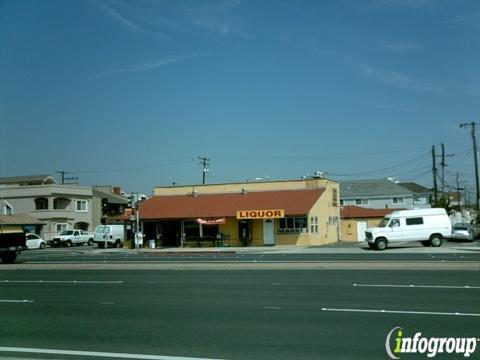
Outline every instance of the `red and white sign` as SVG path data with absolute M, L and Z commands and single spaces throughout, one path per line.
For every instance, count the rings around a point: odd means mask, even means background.
M 224 224 L 226 223 L 226 219 L 225 218 L 213 219 L 205 219 L 197 218 L 196 221 L 198 224 L 207 225 L 215 225 Z

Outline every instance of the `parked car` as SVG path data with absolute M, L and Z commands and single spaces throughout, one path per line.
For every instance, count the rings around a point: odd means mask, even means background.
M 465 223 L 457 223 L 453 225 L 452 230 L 452 239 L 460 240 L 473 241 L 475 238 L 475 234 L 474 229 L 471 224 Z
M 94 243 L 94 235 L 86 231 L 80 230 L 66 230 L 59 235 L 54 237 L 51 242 L 53 247 L 63 246 L 72 247 L 70 246 L 86 244 L 91 245 Z
M 425 246 L 440 247 L 444 239 L 452 238 L 452 227 L 445 209 L 437 208 L 430 209 L 423 209 L 395 211 L 384 217 L 377 227 L 368 228 L 365 233 L 368 244 L 372 249 L 382 250 L 386 249 L 389 244 L 400 242 L 420 241 Z
M 28 249 L 44 249 L 46 246 L 46 241 L 39 236 L 35 234 L 31 233 L 27 233 L 26 236 L 26 244 Z

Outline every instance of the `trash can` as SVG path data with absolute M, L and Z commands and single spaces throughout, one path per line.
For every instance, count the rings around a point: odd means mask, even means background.
M 154 249 L 155 247 L 155 240 L 149 240 L 148 243 L 149 248 Z

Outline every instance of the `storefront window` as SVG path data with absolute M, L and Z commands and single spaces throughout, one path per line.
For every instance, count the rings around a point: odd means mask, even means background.
M 197 222 L 193 221 L 184 221 L 184 229 L 185 235 L 187 240 L 193 238 L 199 238 L 200 236 L 199 225 Z
M 278 232 L 281 233 L 304 233 L 308 232 L 307 218 L 305 217 L 285 217 L 287 218 L 279 219 L 279 227 Z

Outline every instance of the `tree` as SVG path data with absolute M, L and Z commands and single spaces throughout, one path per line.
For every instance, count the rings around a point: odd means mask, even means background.
M 450 198 L 447 196 L 440 196 L 442 197 L 438 197 L 435 201 L 434 199 L 430 198 L 430 204 L 432 208 L 443 208 L 446 210 L 447 214 L 450 214 L 453 209 L 452 208 L 450 204 Z

